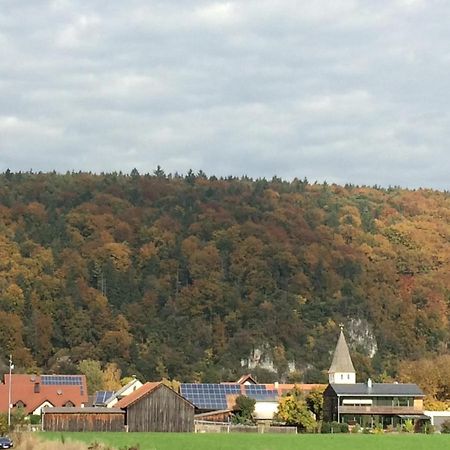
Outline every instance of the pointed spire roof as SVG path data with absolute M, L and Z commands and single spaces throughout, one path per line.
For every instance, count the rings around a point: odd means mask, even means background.
M 355 373 L 355 371 L 350 355 L 349 349 L 347 344 L 345 338 L 343 331 L 343 327 L 341 327 L 341 331 L 336 347 L 331 365 L 328 373 Z

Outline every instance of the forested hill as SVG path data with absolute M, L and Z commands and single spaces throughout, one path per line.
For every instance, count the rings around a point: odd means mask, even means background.
M 0 342 L 3 356 L 12 352 L 17 366 L 60 372 L 74 371 L 77 363 L 86 358 L 119 363 L 124 375 L 135 374 L 151 380 L 164 376 L 185 381 L 214 381 L 233 378 L 243 371 L 241 364 L 255 349 L 273 363 L 280 376 L 320 382 L 329 364 L 341 321 L 345 326 L 358 374 L 395 375 L 398 361 L 447 352 L 450 291 L 450 194 L 427 190 L 406 190 L 313 184 L 303 181 L 220 179 L 190 172 L 186 177 L 166 176 L 160 169 L 153 175 L 122 175 L 3 173 L 0 177 Z M 276 377 L 259 369 L 260 379 Z

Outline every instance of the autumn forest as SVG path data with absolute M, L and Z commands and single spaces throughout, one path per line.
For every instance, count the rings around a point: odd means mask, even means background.
M 436 191 L 320 184 L 298 179 L 292 181 L 239 178 L 220 178 L 190 171 L 186 176 L 168 175 L 159 167 L 153 174 L 140 175 L 135 169 L 131 174 L 45 173 L 4 173 L 0 175 L 0 342 L 3 360 L 10 352 L 21 369 L 70 374 L 85 359 L 116 363 L 125 375 L 137 375 L 144 379 L 170 379 L 211 382 L 235 379 L 245 371 L 256 352 L 265 363 L 251 369 L 262 382 L 278 380 L 324 382 L 340 324 L 344 325 L 359 379 L 413 379 L 417 366 L 439 367 L 437 362 L 448 357 L 450 286 L 450 193 Z M 434 397 L 443 400 L 450 396 L 444 382 L 436 383 Z

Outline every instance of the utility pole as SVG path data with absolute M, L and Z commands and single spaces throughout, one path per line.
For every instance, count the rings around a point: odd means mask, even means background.
M 11 406 L 12 398 L 12 371 L 14 368 L 14 366 L 12 362 L 12 355 L 10 355 L 9 360 L 9 377 L 8 398 L 8 429 L 10 429 L 11 425 L 11 410 L 12 404 Z

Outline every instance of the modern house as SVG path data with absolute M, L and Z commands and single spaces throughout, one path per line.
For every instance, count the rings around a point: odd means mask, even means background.
M 364 427 L 387 426 L 396 426 L 409 419 L 413 421 L 416 426 L 423 420 L 430 420 L 424 413 L 423 401 L 424 393 L 416 384 L 390 383 L 374 383 L 369 379 L 364 383 L 356 383 L 356 374 L 342 328 L 340 334 L 329 371 L 329 384 L 324 392 L 324 422 L 334 421 L 347 423 L 351 425 L 358 424 Z
M 84 375 L 38 375 L 18 374 L 4 375 L 4 380 L 0 385 L 0 412 L 4 413 L 8 411 L 8 406 L 9 394 L 11 391 L 11 404 L 13 408 L 22 407 L 29 414 L 40 415 L 43 407 L 83 407 L 88 401 L 86 378 Z

